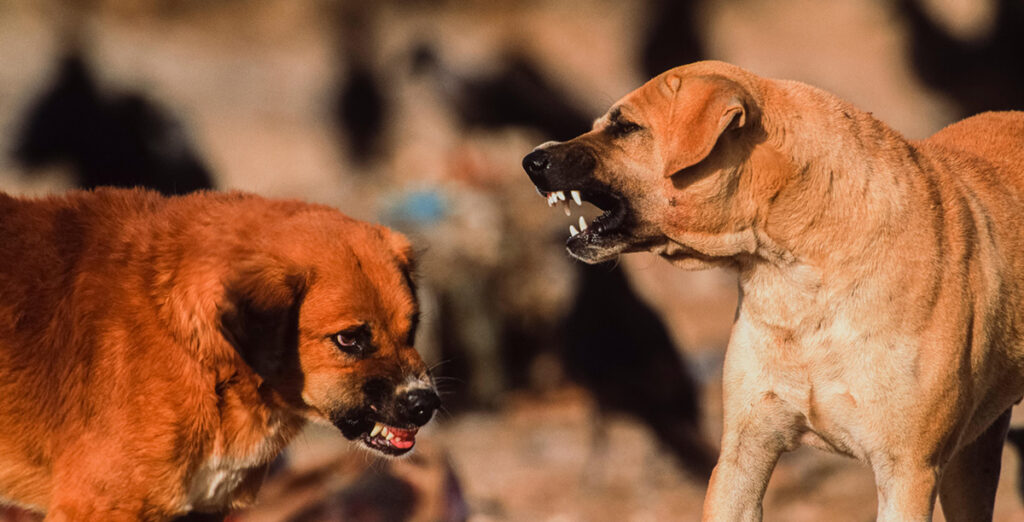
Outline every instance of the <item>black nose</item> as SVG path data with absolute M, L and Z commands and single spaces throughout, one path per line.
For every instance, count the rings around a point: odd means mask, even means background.
M 439 408 L 441 404 L 440 399 L 435 392 L 429 389 L 416 389 L 405 394 L 399 401 L 402 416 L 410 422 L 418 426 L 425 425 L 431 418 L 435 410 Z
M 524 169 L 531 178 L 541 175 L 547 170 L 550 165 L 550 155 L 546 150 L 540 149 L 536 149 L 524 157 L 522 163 Z

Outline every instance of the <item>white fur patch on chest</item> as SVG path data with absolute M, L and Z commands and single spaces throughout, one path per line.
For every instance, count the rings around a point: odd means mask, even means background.
M 219 511 L 227 509 L 237 497 L 238 489 L 252 473 L 260 473 L 262 468 L 274 458 L 277 447 L 277 429 L 270 431 L 265 439 L 241 455 L 228 452 L 219 442 L 214 452 L 192 475 L 187 485 L 186 496 L 186 510 Z
M 191 509 L 208 510 L 218 510 L 226 508 L 231 503 L 235 491 L 253 470 L 242 463 L 229 459 L 222 459 L 214 457 L 210 459 L 199 468 L 193 476 L 188 489 L 188 502 Z

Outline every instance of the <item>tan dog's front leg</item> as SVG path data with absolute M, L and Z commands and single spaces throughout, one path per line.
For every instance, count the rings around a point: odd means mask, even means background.
M 803 427 L 802 416 L 770 390 L 751 393 L 731 393 L 727 391 L 725 405 L 725 422 L 720 456 L 710 481 L 703 511 L 703 521 L 760 521 L 762 517 L 762 500 L 771 474 L 781 453 L 796 448 Z
M 904 522 L 917 521 L 924 522 L 931 521 L 937 489 L 939 472 L 937 467 L 921 462 L 916 462 L 910 459 L 892 458 L 873 458 L 873 467 L 878 495 L 878 514 L 876 520 L 880 522 Z

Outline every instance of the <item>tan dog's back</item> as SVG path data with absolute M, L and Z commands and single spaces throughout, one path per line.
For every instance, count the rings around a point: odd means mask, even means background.
M 1015 171 L 1024 173 L 1024 112 L 986 112 L 957 122 L 946 127 L 924 141 L 926 143 L 934 143 L 950 149 L 964 151 L 989 161 L 1002 162 L 1015 167 Z

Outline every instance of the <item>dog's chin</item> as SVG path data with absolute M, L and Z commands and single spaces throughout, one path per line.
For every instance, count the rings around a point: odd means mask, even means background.
M 333 423 L 347 439 L 361 443 L 364 447 L 375 453 L 390 457 L 402 456 L 412 450 L 415 445 L 418 428 L 411 425 L 397 426 L 374 420 L 368 415 L 359 415 L 355 416 L 348 416 Z
M 615 259 L 619 254 L 644 250 L 641 242 L 630 236 L 629 232 L 624 230 L 608 231 L 601 233 L 592 232 L 588 230 L 569 238 L 566 243 L 566 248 L 569 254 L 579 260 L 589 264 L 596 264 Z

